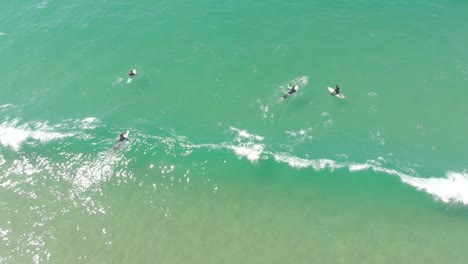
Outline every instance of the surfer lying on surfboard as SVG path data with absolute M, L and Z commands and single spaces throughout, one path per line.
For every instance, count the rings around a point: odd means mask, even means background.
M 129 77 L 131 78 L 136 76 L 137 74 L 136 69 L 131 69 L 129 73 Z
M 288 88 L 290 89 L 286 94 L 281 97 L 284 100 L 285 99 L 294 93 L 298 91 L 297 90 L 299 89 L 299 86 L 297 85 L 292 86 L 294 87 L 290 87 L 288 84 Z
M 114 150 L 113 152 L 117 151 L 121 146 L 125 140 L 128 140 L 129 130 L 125 131 L 125 132 L 120 134 L 119 136 L 118 143 L 114 146 L 113 150 Z

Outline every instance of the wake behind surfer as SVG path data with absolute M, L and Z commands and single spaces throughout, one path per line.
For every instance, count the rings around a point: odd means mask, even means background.
M 298 91 L 297 90 L 299 89 L 299 86 L 297 85 L 293 85 L 295 86 L 291 87 L 288 85 L 289 90 L 286 94 L 282 96 L 282 99 L 285 99 L 294 93 Z

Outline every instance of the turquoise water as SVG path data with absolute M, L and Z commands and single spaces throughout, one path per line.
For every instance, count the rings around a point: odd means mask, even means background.
M 132 1 L 7 1 L 0 11 L 0 84 L 0 263 L 466 263 L 468 235 L 467 98 L 463 90 L 468 84 L 468 20 L 468 4 L 463 1 L 308 1 Z M 111 153 L 119 134 L 128 129 L 131 137 L 118 152 Z M 345 100 L 330 96 L 325 87 L 340 85 Z M 292 84 L 299 84 L 300 90 L 285 101 L 278 100 Z M 136 67 L 139 76 L 129 80 L 126 73 Z

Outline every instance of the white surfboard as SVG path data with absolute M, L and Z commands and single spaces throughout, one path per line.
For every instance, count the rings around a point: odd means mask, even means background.
M 129 134 L 129 130 L 125 130 L 127 131 L 122 135 L 125 139 L 128 139 Z
M 335 93 L 336 97 L 343 99 L 346 97 L 344 95 L 340 93 L 341 94 L 336 94 Z M 334 94 L 333 93 L 335 89 L 330 87 L 328 87 L 328 89 L 330 92 L 330 93 Z

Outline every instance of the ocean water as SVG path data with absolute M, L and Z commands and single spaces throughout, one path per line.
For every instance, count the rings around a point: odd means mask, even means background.
M 468 263 L 468 113 L 466 89 L 468 85 L 468 2 L 453 0 L 377 1 L 373 0 L 213 1 L 163 1 L 3 0 L 0 12 L 0 127 L 0 263 Z M 112 152 L 119 134 L 129 129 L 130 137 L 117 152 Z M 339 84 L 346 99 L 333 98 L 325 88 Z M 291 84 L 301 88 L 287 100 L 279 100 Z M 138 77 L 129 80 L 127 72 L 136 67 Z

